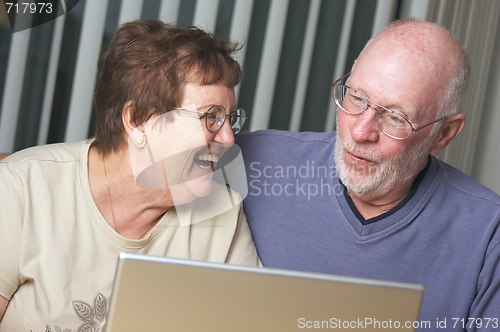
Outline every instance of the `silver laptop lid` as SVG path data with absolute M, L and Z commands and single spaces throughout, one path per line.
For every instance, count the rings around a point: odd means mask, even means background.
M 265 268 L 256 268 L 143 255 L 122 253 L 120 254 L 106 326 L 106 332 L 151 331 L 274 331 L 301 331 L 309 329 L 353 328 L 367 330 L 394 328 L 404 328 L 410 331 L 418 318 L 424 292 L 423 286 L 398 283 Z

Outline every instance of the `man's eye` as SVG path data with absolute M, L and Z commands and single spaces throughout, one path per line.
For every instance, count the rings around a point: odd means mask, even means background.
M 348 94 L 347 97 L 350 102 L 355 105 L 359 106 L 364 104 L 365 103 L 363 98 L 355 94 Z
M 362 101 L 362 98 L 358 96 L 355 94 L 350 93 L 346 96 L 348 96 L 348 98 L 353 100 L 354 101 Z
M 383 116 L 382 116 L 385 122 L 389 124 L 393 127 L 398 128 L 402 128 L 406 127 L 407 123 L 404 118 L 403 118 L 400 116 L 393 113 L 386 112 Z
M 404 122 L 401 118 L 393 115 L 391 115 L 390 118 L 391 122 L 399 123 Z

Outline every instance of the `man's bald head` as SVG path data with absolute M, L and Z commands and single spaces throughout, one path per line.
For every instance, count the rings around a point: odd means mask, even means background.
M 448 30 L 434 23 L 417 21 L 412 19 L 402 19 L 394 22 L 375 35 L 366 45 L 358 58 L 357 62 L 365 57 L 367 61 L 375 54 L 395 60 L 401 67 L 401 76 L 415 71 L 422 77 L 414 84 L 428 84 L 428 90 L 434 92 L 437 98 L 438 107 L 437 116 L 440 117 L 459 113 L 464 100 L 469 80 L 470 68 L 467 55 L 458 41 Z M 396 61 L 404 58 L 407 61 Z M 357 67 L 355 63 L 353 70 Z

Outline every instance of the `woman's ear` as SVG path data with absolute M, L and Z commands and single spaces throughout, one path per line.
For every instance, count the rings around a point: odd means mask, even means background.
M 143 148 L 146 144 L 146 136 L 141 126 L 137 126 L 132 120 L 133 101 L 129 101 L 124 104 L 122 111 L 122 119 L 126 134 L 128 135 L 130 140 L 139 148 Z
M 445 147 L 449 145 L 460 133 L 463 129 L 465 125 L 466 121 L 465 115 L 461 114 L 457 114 L 444 120 L 445 121 L 440 130 L 437 138 L 430 150 L 430 153 L 435 156 L 439 155 Z

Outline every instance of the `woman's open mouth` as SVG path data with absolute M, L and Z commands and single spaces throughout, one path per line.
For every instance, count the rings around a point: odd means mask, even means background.
M 218 156 L 210 154 L 198 154 L 200 155 L 195 155 L 194 161 L 199 167 L 205 170 L 214 170 L 219 158 Z

